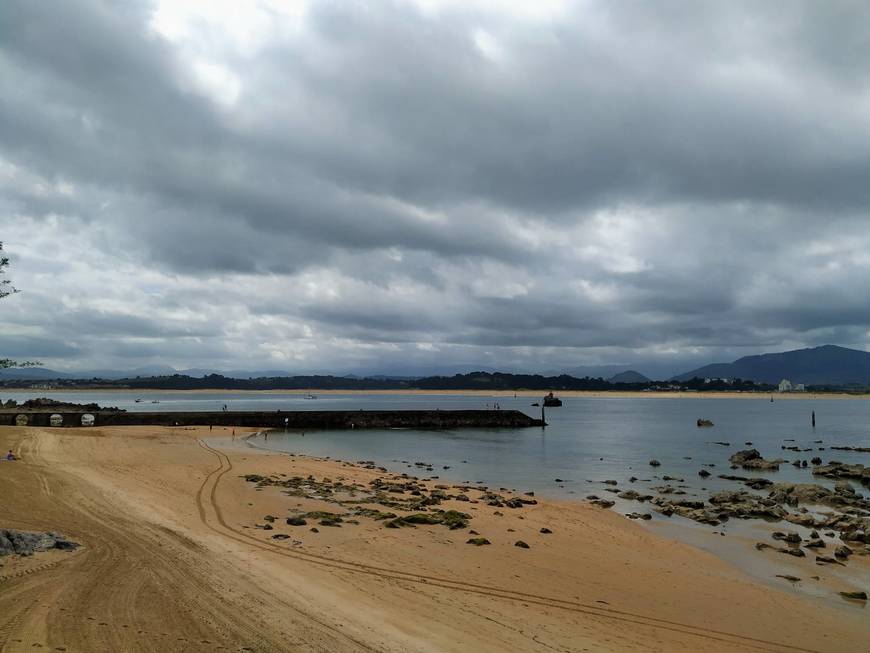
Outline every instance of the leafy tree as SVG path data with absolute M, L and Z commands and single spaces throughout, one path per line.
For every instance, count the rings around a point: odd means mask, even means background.
M 6 297 L 11 294 L 18 292 L 9 279 L 0 278 L 0 299 Z M 37 365 L 37 363 L 31 362 L 25 362 L 19 363 L 9 359 L 0 359 L 0 369 L 15 367 L 25 367 Z M 0 241 L 0 277 L 4 275 L 9 264 L 9 258 L 2 255 L 3 243 Z
M 11 281 L 7 279 L 0 279 L 0 298 L 6 297 L 10 294 L 17 292 L 17 290 L 11 285 Z M 5 269 L 9 265 L 9 261 L 8 257 L 0 255 L 0 275 L 5 274 Z M 2 252 L 3 246 L 2 240 L 0 243 L 0 252 Z

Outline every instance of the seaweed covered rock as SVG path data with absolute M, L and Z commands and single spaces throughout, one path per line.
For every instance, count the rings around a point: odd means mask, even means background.
M 740 451 L 732 455 L 728 460 L 734 465 L 738 465 L 745 469 L 753 470 L 770 470 L 775 471 L 779 469 L 779 466 L 782 461 L 778 460 L 774 461 L 768 461 L 763 458 L 758 450 L 754 449 L 750 449 Z
M 384 523 L 387 528 L 413 527 L 416 525 L 437 525 L 442 524 L 453 530 L 461 529 L 468 526 L 468 520 L 472 517 L 469 515 L 460 511 L 450 510 L 445 511 L 440 510 L 427 513 L 419 513 L 397 517 Z
M 853 591 L 851 592 L 839 592 L 840 596 L 845 599 L 850 600 L 867 601 L 868 597 L 867 593 L 863 591 Z
M 821 465 L 813 467 L 812 474 L 834 479 L 850 479 L 859 481 L 866 485 L 870 485 L 870 468 L 860 464 L 847 464 L 836 461 L 829 461 L 828 465 Z

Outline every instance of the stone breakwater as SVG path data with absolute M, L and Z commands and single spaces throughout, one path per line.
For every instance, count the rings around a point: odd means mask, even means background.
M 14 411 L 0 413 L 0 425 L 81 427 L 87 414 L 94 420 L 86 419 L 87 425 L 102 426 L 151 425 L 156 426 L 225 426 L 263 428 L 315 429 L 377 429 L 396 428 L 419 429 L 492 428 L 514 428 L 542 426 L 542 421 L 515 410 L 414 410 L 360 411 L 225 411 L 203 412 L 78 412 Z

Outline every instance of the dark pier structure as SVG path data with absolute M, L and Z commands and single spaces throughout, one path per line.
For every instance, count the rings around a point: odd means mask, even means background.
M 514 410 L 447 410 L 271 411 L 157 412 L 95 411 L 91 412 L 61 410 L 57 411 L 22 411 L 0 411 L 0 425 L 76 427 L 89 426 L 115 426 L 138 425 L 171 426 L 226 426 L 260 428 L 319 429 L 323 430 L 404 428 L 413 429 L 512 428 L 543 426 L 543 421 Z

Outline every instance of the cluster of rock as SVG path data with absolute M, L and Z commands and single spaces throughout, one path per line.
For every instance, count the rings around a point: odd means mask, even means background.
M 775 483 L 768 481 L 769 492 L 766 497 L 744 490 L 724 490 L 713 493 L 706 502 L 692 499 L 676 500 L 667 496 L 657 496 L 650 500 L 658 512 L 666 516 L 676 514 L 708 525 L 718 525 L 731 518 L 744 519 L 758 518 L 770 521 L 786 521 L 811 528 L 839 530 L 844 538 L 859 542 L 868 542 L 870 531 L 870 501 L 858 495 L 848 483 L 838 483 L 834 490 L 813 484 L 787 483 Z M 843 512 L 814 515 L 800 504 L 823 505 L 837 508 Z M 787 507 L 799 508 L 798 512 L 790 512 Z M 747 481 L 755 485 L 759 484 L 755 481 Z
M 823 466 L 820 458 L 814 458 L 812 472 L 816 475 L 838 480 L 835 487 L 830 489 L 817 484 L 799 483 L 778 483 L 765 478 L 720 474 L 719 478 L 743 483 L 750 490 L 767 491 L 766 496 L 747 490 L 723 490 L 715 492 L 706 501 L 681 497 L 687 493 L 681 487 L 667 484 L 652 487 L 658 496 L 642 493 L 632 489 L 621 491 L 606 487 L 606 491 L 617 492 L 620 499 L 652 503 L 656 512 L 666 516 L 678 515 L 704 524 L 718 525 L 730 519 L 762 519 L 772 522 L 786 521 L 810 528 L 839 532 L 843 541 L 870 544 L 870 501 L 859 494 L 846 479 L 870 485 L 870 467 L 833 461 Z M 755 448 L 736 452 L 730 459 L 732 466 L 754 471 L 765 470 L 776 471 L 785 460 L 765 460 Z M 810 513 L 806 505 L 831 507 L 839 511 L 819 514 Z M 588 498 L 592 503 L 605 507 L 613 506 L 613 502 L 589 494 Z M 662 475 L 662 480 L 680 482 L 684 480 Z M 646 518 L 638 513 L 628 513 L 629 518 Z M 711 475 L 702 469 L 698 474 L 705 478 Z M 651 460 L 649 464 L 657 468 L 659 461 Z M 807 545 L 821 547 L 818 543 Z M 606 480 L 604 484 L 616 484 Z
M 829 548 L 817 531 L 813 530 L 809 538 L 805 539 L 795 532 L 785 533 L 777 530 L 771 534 L 773 539 L 784 542 L 785 546 L 777 547 L 761 542 L 756 543 L 755 548 L 759 550 L 771 550 L 797 557 L 807 557 L 806 548 L 816 551 Z M 828 565 L 832 564 L 844 566 L 847 559 L 856 552 L 850 547 L 844 544 L 835 547 L 832 556 L 815 553 L 815 562 L 819 565 Z M 832 538 L 836 535 L 832 532 L 828 532 L 825 536 Z
M 15 554 L 23 556 L 29 556 L 35 553 L 54 549 L 65 550 L 74 550 L 79 544 L 69 540 L 60 534 L 52 532 L 44 533 L 30 532 L 8 529 L 0 529 L 0 556 Z
M 859 481 L 865 485 L 870 486 L 870 467 L 859 464 L 847 464 L 836 461 L 830 461 L 825 465 L 820 465 L 813 467 L 812 473 L 818 476 L 822 476 L 833 479 L 850 479 Z
M 287 525 L 303 526 L 314 520 L 321 526 L 338 526 L 349 523 L 360 523 L 352 518 L 363 517 L 383 522 L 387 528 L 412 527 L 420 524 L 443 525 L 453 530 L 467 527 L 472 515 L 460 511 L 435 508 L 444 501 L 451 500 L 476 504 L 481 502 L 493 507 L 515 509 L 537 504 L 533 491 L 521 496 L 507 496 L 491 490 L 486 486 L 436 484 L 432 487 L 407 474 L 374 478 L 367 486 L 357 483 L 346 483 L 341 477 L 335 481 L 326 477 L 319 481 L 310 475 L 306 477 L 280 475 L 264 476 L 256 474 L 242 476 L 247 482 L 255 483 L 258 490 L 271 486 L 283 488 L 284 494 L 334 503 L 348 509 L 345 513 L 311 512 L 294 515 L 287 519 Z M 365 505 L 376 505 L 412 514 L 400 515 L 371 508 Z M 267 516 L 264 523 L 255 526 L 270 531 L 275 517 Z M 360 461 L 357 465 L 370 469 L 380 469 L 370 461 Z M 429 469 L 428 463 L 417 463 L 421 467 Z M 477 496 L 470 496 L 471 491 L 481 493 Z
M 755 547 L 760 550 L 770 550 L 805 559 L 811 551 L 817 565 L 845 565 L 851 555 L 870 555 L 870 499 L 863 496 L 852 483 L 870 486 L 870 466 L 830 461 L 825 465 L 818 455 L 810 461 L 796 460 L 790 464 L 800 468 L 810 467 L 814 475 L 835 481 L 833 489 L 814 483 L 779 483 L 766 478 L 719 473 L 718 478 L 741 483 L 748 489 L 714 491 L 706 500 L 686 496 L 685 485 L 670 484 L 670 480 L 681 484 L 684 480 L 667 476 L 656 477 L 669 483 L 651 486 L 656 495 L 646 494 L 633 489 L 621 490 L 607 486 L 604 491 L 616 493 L 620 499 L 652 504 L 654 511 L 665 516 L 677 515 L 702 523 L 715 526 L 732 519 L 761 519 L 771 522 L 789 522 L 812 530 L 808 539 L 795 532 L 774 531 L 773 538 L 781 542 L 781 547 L 759 541 Z M 730 456 L 731 468 L 755 471 L 778 471 L 785 459 L 766 460 L 757 449 L 746 449 Z M 615 503 L 591 494 L 586 498 L 596 505 L 607 508 Z M 840 592 L 845 599 L 865 601 L 866 592 Z M 624 515 L 630 519 L 651 519 L 650 513 L 629 512 Z M 870 452 L 870 448 L 856 447 L 830 447 L 847 451 Z M 702 468 L 697 475 L 706 479 L 712 474 Z M 653 459 L 648 462 L 651 467 L 661 467 L 661 461 Z M 783 450 L 808 451 L 813 450 L 782 446 Z M 795 576 L 780 576 L 792 582 L 801 581 Z M 605 485 L 615 486 L 618 482 L 606 480 Z M 629 480 L 633 482 L 639 480 L 633 476 Z M 818 507 L 832 508 L 827 511 Z

